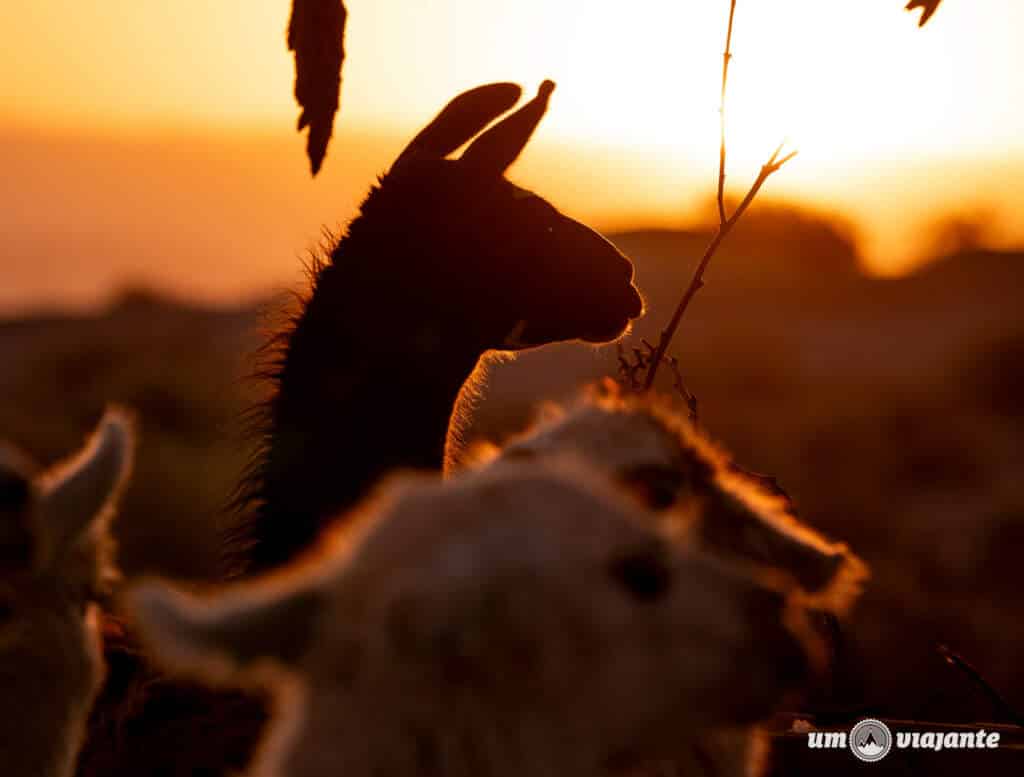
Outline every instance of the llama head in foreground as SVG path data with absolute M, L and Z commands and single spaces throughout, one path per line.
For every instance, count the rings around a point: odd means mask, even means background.
M 565 456 L 579 457 L 639 498 L 643 505 L 676 518 L 676 529 L 694 536 L 708 551 L 740 561 L 751 562 L 781 569 L 793 576 L 807 604 L 838 615 L 845 614 L 859 596 L 868 571 L 866 565 L 843 544 L 829 541 L 796 517 L 794 506 L 772 479 L 743 471 L 664 398 L 626 395 L 609 386 L 592 388 L 570 409 L 551 408 L 536 427 L 509 442 L 499 454 L 500 459 L 555 459 Z
M 504 174 L 525 147 L 544 114 L 554 85 L 546 80 L 534 99 L 476 137 L 486 126 L 510 109 L 520 97 L 521 87 L 507 82 L 477 87 L 456 97 L 406 147 L 367 198 L 331 259 L 346 308 L 361 322 L 372 321 L 374 332 L 407 340 L 410 321 L 427 321 L 438 330 L 413 332 L 429 347 L 431 338 L 472 340 L 476 349 L 518 349 L 562 340 L 581 339 L 593 342 L 613 341 L 642 311 L 642 300 L 632 283 L 633 265 L 614 246 L 590 228 L 566 216 L 541 197 L 510 182 Z M 447 156 L 472 139 L 466 151 L 455 160 Z M 390 318 L 404 331 L 387 332 Z
M 119 411 L 108 411 L 85 448 L 65 463 L 37 475 L 9 450 L 0 455 L 0 689 L 0 760 L 4 773 L 61 777 L 72 773 L 90 707 L 104 675 L 95 601 L 107 593 L 115 577 L 109 523 L 118 496 L 129 474 L 134 439 L 129 420 Z
M 368 512 L 328 535 L 318 556 L 268 579 L 235 586 L 204 602 L 149 583 L 132 596 L 137 621 L 159 657 L 217 680 L 235 682 L 247 676 L 289 690 L 255 772 L 261 776 L 303 777 L 435 774 L 495 777 L 529 774 L 593 777 L 666 756 L 708 727 L 741 726 L 771 713 L 785 692 L 804 681 L 810 665 L 801 612 L 782 590 L 667 539 L 622 496 L 575 471 L 513 463 L 442 484 L 432 481 L 392 482 Z

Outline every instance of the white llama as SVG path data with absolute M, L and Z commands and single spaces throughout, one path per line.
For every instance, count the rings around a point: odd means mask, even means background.
M 110 410 L 84 449 L 63 464 L 37 475 L 10 447 L 0 457 L 0 750 L 0 773 L 21 777 L 68 777 L 73 771 L 88 714 L 104 675 L 96 603 L 116 579 L 109 525 L 117 499 L 130 473 L 134 438 L 130 422 L 121 411 Z
M 278 714 L 251 773 L 263 777 L 351 777 L 433 775 L 448 777 L 596 777 L 664 758 L 684 762 L 707 731 L 746 726 L 771 713 L 787 690 L 803 683 L 815 650 L 801 610 L 775 581 L 757 578 L 666 537 L 628 500 L 602 482 L 567 467 L 509 463 L 444 483 L 409 477 L 390 480 L 367 507 L 324 537 L 318 551 L 276 575 L 236 585 L 204 600 L 186 596 L 157 583 L 143 584 L 131 597 L 140 628 L 160 658 L 215 682 L 269 684 L 278 690 Z

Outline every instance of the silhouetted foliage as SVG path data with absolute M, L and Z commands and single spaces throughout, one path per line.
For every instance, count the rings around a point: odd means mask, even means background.
M 288 34 L 288 48 L 295 53 L 296 70 L 295 97 L 302 110 L 296 127 L 299 131 L 308 127 L 307 151 L 313 176 L 319 172 L 332 134 L 334 119 L 339 107 L 342 65 L 345 57 L 344 38 L 347 11 L 342 0 L 294 0 Z
M 941 0 L 910 0 L 905 10 L 912 11 L 918 8 L 923 9 L 919 24 L 920 26 L 924 26 L 929 20 L 935 12 L 940 4 Z

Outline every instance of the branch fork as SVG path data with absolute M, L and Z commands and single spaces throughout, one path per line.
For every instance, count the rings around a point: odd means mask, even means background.
M 759 174 L 745 196 L 730 216 L 727 211 L 725 201 L 726 160 L 727 154 L 725 112 L 726 95 L 729 67 L 733 57 L 731 47 L 736 0 L 731 0 L 723 61 L 721 86 L 719 167 L 717 187 L 718 229 L 706 249 L 691 280 L 665 329 L 661 333 L 656 347 L 644 341 L 645 351 L 634 348 L 633 359 L 625 359 L 620 346 L 619 372 L 626 387 L 636 391 L 648 391 L 653 387 L 660 365 L 667 360 L 674 373 L 676 390 L 686 399 L 692 418 L 696 417 L 697 399 L 685 388 L 677 360 L 666 356 L 667 350 L 692 299 L 704 285 L 704 272 L 722 242 L 749 207 L 768 178 L 796 156 L 798 151 L 785 152 L 785 143 L 780 143 L 760 170 Z

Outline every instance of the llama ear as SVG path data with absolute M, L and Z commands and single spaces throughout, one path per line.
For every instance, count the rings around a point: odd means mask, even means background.
M 0 440 L 0 512 L 20 510 L 26 508 L 31 492 L 31 481 L 37 470 L 35 464 L 16 447 Z
M 30 504 L 33 494 L 32 479 L 35 469 L 34 464 L 14 446 L 0 442 L 0 562 L 13 562 L 19 564 L 32 563 L 36 545 L 30 518 Z
M 521 87 L 513 83 L 493 83 L 469 90 L 454 98 L 440 113 L 437 117 L 418 133 L 396 160 L 395 166 L 413 156 L 441 159 L 468 141 L 498 116 L 510 109 L 518 100 L 521 94 Z
M 128 594 L 128 603 L 145 638 L 164 659 L 180 668 L 223 679 L 267 659 L 289 666 L 295 664 L 308 649 L 320 613 L 324 605 L 324 593 L 318 585 L 308 581 L 287 587 L 268 584 L 248 584 L 205 601 L 175 591 L 166 585 L 154 582 L 140 584 Z
M 537 96 L 517 111 L 488 130 L 473 142 L 460 159 L 460 163 L 474 167 L 483 175 L 494 176 L 501 176 L 518 157 L 529 140 L 546 112 L 550 96 L 556 86 L 552 81 L 546 80 L 541 84 Z
M 39 497 L 38 510 L 41 531 L 46 538 L 45 549 L 48 562 L 60 557 L 84 537 L 92 535 L 106 525 L 118 497 L 128 481 L 134 456 L 135 438 L 133 421 L 125 411 L 113 408 L 107 410 L 94 434 L 82 450 L 66 462 L 41 475 L 37 480 Z

